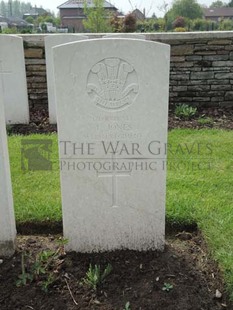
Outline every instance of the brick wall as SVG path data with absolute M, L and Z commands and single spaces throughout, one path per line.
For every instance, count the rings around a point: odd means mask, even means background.
M 170 104 L 185 103 L 197 106 L 210 106 L 233 107 L 233 32 L 210 32 L 188 33 L 165 33 L 147 34 L 145 39 L 165 43 L 171 45 L 171 51 L 170 94 Z M 26 65 L 28 84 L 29 101 L 31 106 L 40 105 L 47 105 L 47 93 L 46 74 L 44 44 L 44 35 L 22 35 L 24 40 Z M 88 34 L 90 38 L 96 38 L 101 37 L 101 35 Z

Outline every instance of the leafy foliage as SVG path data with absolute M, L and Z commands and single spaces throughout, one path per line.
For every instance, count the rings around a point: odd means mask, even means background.
M 135 32 L 136 30 L 136 17 L 131 13 L 130 13 L 126 15 L 123 22 L 123 31 L 127 33 L 131 32 Z
M 212 118 L 211 117 L 207 117 L 203 116 L 205 117 L 201 117 L 197 120 L 198 124 L 203 125 L 212 125 L 214 122 Z
M 35 23 L 34 22 L 34 18 L 31 16 L 27 16 L 29 17 L 26 17 L 25 21 L 31 24 Z
M 203 18 L 197 18 L 199 19 L 192 20 L 191 23 L 191 29 L 195 31 L 209 31 L 216 30 L 218 27 L 217 23 L 213 21 L 209 20 L 201 19 Z
M 127 302 L 125 305 L 124 310 L 131 310 L 130 303 L 131 302 Z
M 136 29 L 137 31 L 144 32 L 161 32 L 165 31 L 165 20 L 162 18 L 153 18 L 149 19 L 145 19 L 144 21 L 141 21 L 137 22 Z
M 218 8 L 225 7 L 228 5 L 226 3 L 221 1 L 222 0 L 217 0 L 213 2 L 212 2 L 210 6 L 208 7 L 213 8 Z
M 18 279 L 16 282 L 16 286 L 20 287 L 21 286 L 25 286 L 30 283 L 34 281 L 40 286 L 43 291 L 48 292 L 49 286 L 55 282 L 58 276 L 58 269 L 60 268 L 62 261 L 60 258 L 61 254 L 64 254 L 63 249 L 63 245 L 68 241 L 62 240 L 59 245 L 58 249 L 55 251 L 48 250 L 44 250 L 40 252 L 34 258 L 31 253 L 23 253 L 21 260 L 21 273 L 18 277 Z
M 110 17 L 107 11 L 105 10 L 104 5 L 104 1 L 102 0 L 93 0 L 93 6 L 88 8 L 87 1 L 84 2 L 84 14 L 86 15 L 87 19 L 83 21 L 83 24 L 86 29 L 87 30 L 93 33 L 108 32 L 112 31 L 111 30 L 110 21 Z
M 181 16 L 180 16 L 178 17 L 177 17 L 173 23 L 173 28 L 185 28 L 185 18 Z
M 197 108 L 195 108 L 185 104 L 180 104 L 182 105 L 177 105 L 175 109 L 175 115 L 178 117 L 188 119 L 192 118 L 196 113 L 197 112 Z
M 178 27 L 173 30 L 176 32 L 186 32 L 186 28 L 182 27 Z
M 27 284 L 28 282 L 32 282 L 33 278 L 33 276 L 29 273 L 26 272 L 25 262 L 25 258 L 26 254 L 24 253 L 22 253 L 21 258 L 21 269 L 22 273 L 18 276 L 18 280 L 16 281 L 16 285 L 17 287 L 22 286 L 28 285 Z
M 203 15 L 203 11 L 201 7 L 197 2 L 196 0 L 176 0 L 173 4 L 171 11 L 172 11 L 175 17 L 180 16 L 185 17 L 190 19 L 201 18 Z
M 5 34 L 16 34 L 20 32 L 16 29 L 18 28 L 12 27 L 14 28 L 6 28 L 1 30 L 0 33 Z
M 168 29 L 172 29 L 173 22 L 175 21 L 177 17 L 181 17 L 190 19 L 192 20 L 198 18 L 202 18 L 203 16 L 203 11 L 201 7 L 197 2 L 196 0 L 175 0 L 173 4 L 171 9 L 167 12 L 164 18 L 166 19 L 167 27 Z
M 164 283 L 164 285 L 162 289 L 164 291 L 168 292 L 173 289 L 173 285 L 169 283 Z
M 115 15 L 114 13 L 110 19 L 110 24 L 112 28 L 112 30 L 114 33 L 118 33 L 123 32 L 123 19 L 118 17 L 118 16 L 115 12 Z
M 91 288 L 95 290 L 97 290 L 97 288 L 111 272 L 112 271 L 112 267 L 109 263 L 107 266 L 104 270 L 102 274 L 101 271 L 101 269 L 99 265 L 95 265 L 94 267 L 90 264 L 88 271 L 87 270 L 86 276 L 83 280 L 83 282 Z
M 222 21 L 221 19 L 219 26 L 219 30 L 225 31 L 228 30 L 233 30 L 233 21 L 230 19 L 223 19 Z

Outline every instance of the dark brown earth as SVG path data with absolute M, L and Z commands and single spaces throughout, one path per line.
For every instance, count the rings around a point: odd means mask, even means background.
M 223 129 L 232 130 L 233 128 L 233 108 L 226 108 L 224 109 L 220 108 L 198 108 L 197 113 L 193 118 L 187 120 L 179 118 L 175 116 L 173 111 L 171 110 L 169 114 L 169 129 L 180 128 L 188 128 L 195 129 L 210 128 Z M 210 122 L 205 124 L 202 124 L 202 120 L 209 118 Z
M 224 109 L 220 108 L 199 108 L 195 117 L 186 120 L 181 118 L 176 117 L 173 110 L 169 110 L 169 129 L 180 128 L 193 128 L 197 129 L 206 128 L 210 128 L 229 129 L 227 130 L 233 129 L 233 108 Z M 49 124 L 48 112 L 47 109 L 30 108 L 30 125 L 20 125 L 8 126 L 8 133 L 11 134 L 17 133 L 18 134 L 45 133 L 51 133 L 57 131 L 57 126 Z M 200 120 L 209 118 L 209 121 L 205 124 Z
M 48 293 L 43 292 L 39 286 L 39 282 L 35 280 L 31 283 L 21 287 L 16 287 L 16 281 L 21 272 L 21 252 L 29 252 L 34 256 L 43 249 L 54 249 L 56 244 L 54 236 L 44 237 L 40 236 L 18 236 L 18 242 L 17 251 L 13 258 L 4 260 L 0 267 L 0 310 L 24 310 L 28 309 L 37 310 L 59 310 L 88 309 L 111 310 L 126 310 L 126 303 L 130 302 L 130 310 L 206 310 L 233 309 L 233 306 L 227 299 L 221 275 L 216 263 L 209 257 L 206 246 L 199 232 L 182 232 L 175 235 L 168 236 L 164 253 L 151 251 L 147 252 L 121 251 L 97 254 L 61 253 L 57 261 L 55 272 L 57 279 L 49 288 Z M 108 263 L 114 268 L 96 292 L 82 282 L 89 267 L 90 263 L 99 265 L 104 269 Z M 166 282 L 174 287 L 167 292 L 162 290 Z M 216 289 L 222 293 L 222 298 L 216 298 Z

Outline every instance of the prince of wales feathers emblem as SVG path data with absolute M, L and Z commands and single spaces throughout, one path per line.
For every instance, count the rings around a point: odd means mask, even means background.
M 117 110 L 130 105 L 134 100 L 138 93 L 138 81 L 136 72 L 132 65 L 121 59 L 117 58 L 106 58 L 93 66 L 88 76 L 87 91 L 90 96 L 97 106 L 105 109 L 112 110 Z

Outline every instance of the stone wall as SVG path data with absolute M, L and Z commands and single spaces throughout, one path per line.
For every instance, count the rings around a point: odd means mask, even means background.
M 207 32 L 185 33 L 163 33 L 147 34 L 145 39 L 165 43 L 171 45 L 171 52 L 170 93 L 170 105 L 181 103 L 198 106 L 217 106 L 226 107 L 233 106 L 233 34 L 230 30 L 229 32 Z M 31 106 L 42 105 L 47 105 L 47 94 L 46 73 L 44 43 L 44 35 L 22 35 L 24 40 L 29 100 Z M 89 38 L 98 38 L 102 35 L 89 34 Z
M 29 105 L 32 107 L 39 105 L 40 106 L 44 106 L 48 105 L 47 91 L 46 68 L 45 58 L 44 41 L 44 36 L 39 35 L 35 36 L 23 36 L 24 41 L 25 61 L 26 67 L 27 81 L 28 91 Z

